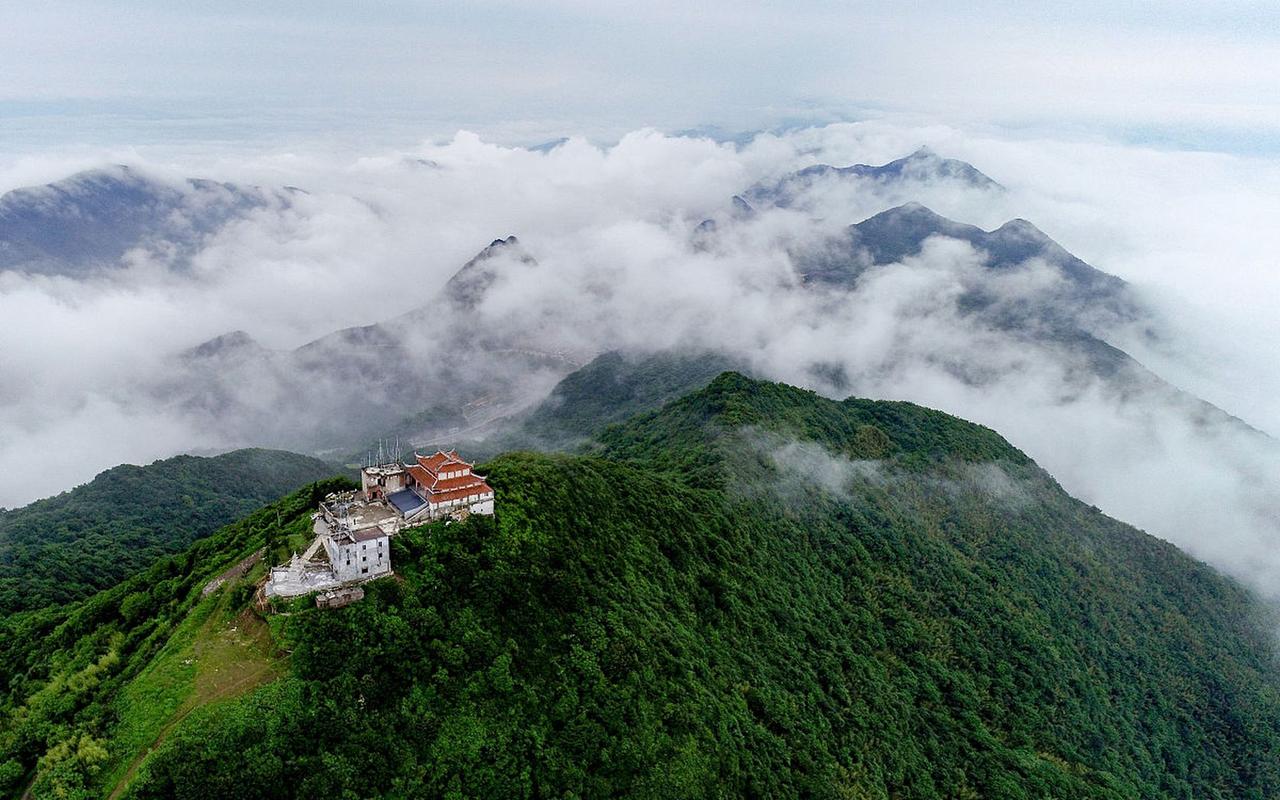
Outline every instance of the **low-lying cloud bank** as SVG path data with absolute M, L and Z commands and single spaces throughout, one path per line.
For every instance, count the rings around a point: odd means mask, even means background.
M 785 497 L 805 498 L 815 487 L 838 498 L 847 498 L 868 488 L 886 488 L 892 490 L 903 485 L 925 485 L 945 496 L 976 496 L 986 503 L 1014 510 L 1024 507 L 1032 500 L 1034 489 L 1027 475 L 1011 476 L 1002 465 L 991 463 L 958 463 L 949 465 L 952 476 L 934 475 L 926 478 L 912 473 L 907 480 L 887 462 L 873 459 L 855 459 L 833 452 L 814 442 L 785 438 L 775 433 L 754 430 L 748 432 L 748 440 L 779 472 L 779 482 L 770 488 Z
M 1057 279 L 1036 265 L 993 279 L 980 252 L 956 240 L 932 239 L 919 255 L 868 270 L 854 293 L 798 290 L 792 255 L 891 205 L 914 199 L 951 218 L 991 229 L 1013 217 L 1027 218 L 1087 262 L 1132 282 L 1155 311 L 1154 323 L 1098 331 L 1172 382 L 1273 433 L 1280 432 L 1280 369 L 1272 357 L 1280 326 L 1270 313 L 1280 295 L 1280 230 L 1265 221 L 1280 218 L 1280 164 L 1259 159 L 1148 150 L 1100 142 L 1033 141 L 887 122 L 832 126 L 731 145 L 640 130 L 607 149 L 574 139 L 545 153 L 499 147 L 467 134 L 413 151 L 339 159 L 294 153 L 232 163 L 194 157 L 182 164 L 136 164 L 161 181 L 192 175 L 256 185 L 306 189 L 288 208 L 259 209 L 219 231 L 182 271 L 149 253 L 133 252 L 124 267 L 81 279 L 0 273 L 0 504 L 14 505 L 67 488 L 114 464 L 252 443 L 243 428 L 156 391 L 183 376 L 174 355 L 219 334 L 242 329 L 267 348 L 289 349 L 340 328 L 382 321 L 431 303 L 452 273 L 488 241 L 514 232 L 537 264 L 507 270 L 468 316 L 440 318 L 535 350 L 586 356 L 610 348 L 649 350 L 690 346 L 733 353 L 763 375 L 827 393 L 912 400 L 990 425 L 1026 451 L 1076 495 L 1250 581 L 1269 594 L 1280 595 L 1280 463 L 1274 443 L 1233 425 L 1193 421 L 1176 402 L 1120 395 L 1093 379 L 1072 354 L 957 311 L 956 299 L 977 283 L 1012 303 Z M 697 246 L 699 221 L 729 215 L 731 195 L 811 164 L 884 163 L 922 145 L 971 162 L 1008 189 L 1000 193 L 947 184 L 825 187 L 802 209 L 764 210 L 748 223 L 722 226 L 712 246 Z M 218 387 L 287 418 L 301 412 L 258 379 Z M 11 184 L 64 177 L 56 159 L 0 166 L 0 178 Z M 411 353 L 423 363 L 449 360 L 426 323 Z

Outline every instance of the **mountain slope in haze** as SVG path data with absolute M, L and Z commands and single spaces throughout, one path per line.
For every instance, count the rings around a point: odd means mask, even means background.
M 499 263 L 505 256 L 521 265 L 536 266 L 536 262 L 518 241 L 516 236 L 512 235 L 504 239 L 497 239 L 459 269 L 446 284 L 441 296 L 456 309 L 467 311 L 474 310 L 501 275 Z
M 1077 362 L 1072 369 L 1099 367 L 1104 380 L 1118 355 L 1106 342 L 1107 333 L 1119 326 L 1152 324 L 1149 311 L 1124 280 L 1086 264 L 1026 219 L 1013 219 L 990 231 L 945 217 L 918 202 L 918 197 L 949 186 L 980 192 L 999 191 L 1001 187 L 970 164 L 953 159 L 944 159 L 926 148 L 883 166 L 856 165 L 840 169 L 819 165 L 797 172 L 772 185 L 761 184 L 734 198 L 732 207 L 720 220 L 709 220 L 695 232 L 695 248 L 714 251 L 717 236 L 733 237 L 736 229 L 748 229 L 760 216 L 751 202 L 763 209 L 800 205 L 802 213 L 823 217 L 870 206 L 882 209 L 853 224 L 833 229 L 826 223 L 817 226 L 808 238 L 794 237 L 784 244 L 799 282 L 811 289 L 856 293 L 867 280 L 885 274 L 876 267 L 893 267 L 902 272 L 943 269 L 952 272 L 958 287 L 955 312 L 980 319 L 983 324 L 1025 341 L 1040 341 Z M 936 253 L 916 264 L 931 242 L 954 239 L 972 247 L 980 269 L 972 272 Z M 821 191 L 824 181 L 845 182 L 849 193 L 835 196 Z M 984 370 L 960 367 L 961 372 L 980 373 Z M 937 290 L 945 294 L 953 287 L 943 286 Z
M 1029 222 L 1022 219 L 1012 220 L 991 231 L 948 219 L 917 203 L 908 203 L 882 212 L 849 227 L 847 249 L 840 254 L 844 261 L 823 272 L 802 267 L 804 279 L 842 286 L 855 286 L 861 269 L 869 266 L 895 263 L 920 254 L 929 237 L 940 236 L 967 242 L 984 254 L 986 266 L 994 270 L 1012 270 L 1034 259 L 1049 264 L 1078 292 L 1087 293 L 1090 299 L 1104 299 L 1123 292 L 1126 285 L 1123 280 L 1094 268 L 1072 254 Z
M 191 542 L 302 485 L 334 474 L 334 467 L 314 458 L 282 451 L 251 449 L 210 457 L 179 456 L 143 466 L 122 465 L 103 472 L 87 484 L 21 508 L 0 512 L 0 614 L 79 599 L 115 584 L 164 555 L 185 549 Z
M 283 208 L 289 204 L 290 191 L 271 191 L 193 178 L 176 183 L 159 180 L 125 165 L 81 172 L 49 185 L 11 190 L 0 198 L 0 268 L 32 273 L 83 277 L 118 266 L 127 252 L 136 248 L 153 251 L 181 266 L 205 240 L 228 223 L 269 205 Z
M 622 422 L 635 414 L 655 409 L 672 400 L 703 387 L 721 373 L 742 366 L 729 356 L 713 352 L 666 352 L 637 354 L 611 351 L 597 357 L 559 382 L 548 396 L 523 421 L 523 432 L 530 438 L 527 445 L 540 444 L 536 449 L 558 449 L 599 435 L 608 425 Z
M 247 587 L 233 585 L 204 599 L 183 568 L 211 575 L 256 548 L 272 517 L 262 513 L 152 570 L 175 581 L 134 581 L 65 610 L 56 647 L 35 618 L 7 622 L 14 676 L 0 736 L 0 762 L 13 787 L 34 776 L 37 798 L 61 786 L 101 794 L 131 775 L 125 797 L 432 796 L 610 796 L 1264 798 L 1280 792 L 1280 691 L 1271 639 L 1250 593 L 1171 547 L 1070 498 L 1025 456 L 991 430 L 908 403 L 826 400 L 806 391 L 726 373 L 707 387 L 602 433 L 598 458 L 507 454 L 483 466 L 498 493 L 498 516 L 406 531 L 392 543 L 398 579 L 373 582 L 361 603 L 324 613 L 301 601 L 271 620 L 277 645 L 292 653 L 279 678 L 247 694 L 196 706 L 174 723 L 139 720 L 136 683 L 181 655 L 164 637 L 190 624 L 167 613 L 158 629 L 123 608 L 126 595 L 179 614 L 209 614 Z M 96 672 L 54 712 L 39 691 L 96 668 Z M 304 500 L 293 498 L 285 528 L 306 525 Z
M 984 255 L 986 266 L 998 272 L 1014 270 L 1033 260 L 1047 264 L 1062 277 L 1076 304 L 1091 303 L 1114 306 L 1113 311 L 1132 315 L 1138 312 L 1124 282 L 1080 260 L 1025 219 L 1014 219 L 991 231 L 948 219 L 926 207 L 910 194 L 950 185 L 981 191 L 1000 191 L 1004 188 L 967 162 L 942 157 L 926 147 L 907 156 L 877 167 L 861 164 L 840 168 L 819 164 L 790 174 L 774 184 L 760 184 L 733 198 L 731 220 L 751 219 L 740 211 L 742 207 L 787 208 L 825 181 L 847 181 L 862 189 L 864 194 L 880 197 L 879 189 L 888 187 L 905 199 L 846 228 L 843 237 L 808 249 L 796 248 L 797 270 L 805 281 L 853 289 L 867 267 L 895 263 L 920 254 L 925 242 L 936 235 L 967 242 Z
M 743 192 L 743 198 L 753 206 L 787 208 L 804 203 L 809 193 L 831 185 L 852 184 L 871 192 L 890 188 L 896 190 L 915 184 L 951 185 L 971 190 L 994 192 L 1003 191 L 1003 187 L 969 163 L 960 160 L 942 157 L 926 146 L 912 153 L 882 165 L 857 164 L 846 167 L 817 164 L 786 175 L 775 181 L 756 184 Z
M 576 356 L 479 323 L 474 312 L 485 296 L 517 273 L 537 268 L 537 263 L 514 235 L 493 241 L 459 269 L 447 283 L 416 308 L 397 317 L 368 325 L 338 330 L 289 351 L 270 351 L 242 332 L 228 333 L 179 354 L 171 376 L 151 392 L 156 399 L 215 423 L 244 441 L 329 453 L 347 453 L 379 437 L 399 436 L 421 440 L 449 432 L 478 430 L 543 399 L 556 381 L 581 365 Z M 291 413 L 278 413 L 286 403 Z
M 1137 292 L 1124 281 L 1081 260 L 1026 219 L 1013 219 L 991 230 L 950 219 L 911 199 L 840 229 L 786 244 L 797 281 L 809 290 L 853 297 L 890 274 L 903 285 L 910 285 L 908 275 L 946 274 L 948 280 L 931 279 L 925 292 L 904 307 L 921 317 L 904 328 L 951 326 L 956 342 L 985 338 L 984 348 L 935 348 L 923 353 L 887 346 L 884 361 L 865 368 L 879 380 L 908 364 L 926 366 L 970 386 L 994 386 L 1009 379 L 1021 352 L 1027 364 L 1051 365 L 1059 380 L 1049 393 L 1066 403 L 1098 390 L 1110 401 L 1124 403 L 1154 424 L 1167 411 L 1192 426 L 1192 435 L 1213 435 L 1216 425 L 1271 449 L 1274 443 L 1231 414 L 1173 386 L 1109 341 L 1121 328 L 1159 339 L 1162 325 Z M 925 151 L 877 168 L 857 165 L 838 172 L 822 165 L 792 175 L 774 187 L 764 186 L 746 194 L 763 207 L 777 206 L 774 197 L 793 200 L 820 188 L 816 180 L 839 173 L 868 195 L 889 187 L 900 197 L 949 183 L 979 190 L 996 189 L 975 167 Z M 856 389 L 860 380 L 840 366 L 840 353 L 833 353 L 830 362 L 810 365 L 814 385 L 834 394 Z M 734 197 L 728 225 L 712 224 L 698 228 L 696 247 L 713 250 L 716 236 L 734 236 L 734 226 L 750 226 L 757 216 L 740 213 L 742 198 Z M 972 246 L 972 259 L 961 252 L 928 249 L 951 240 Z M 987 351 L 1007 354 L 1006 363 L 984 357 Z M 885 303 L 902 302 L 890 289 Z M 831 201 L 816 207 L 831 213 Z M 870 186 L 857 181 L 875 176 Z
M 1108 332 L 1122 325 L 1146 325 L 1150 336 L 1155 324 L 1148 310 L 1125 281 L 1085 263 L 1026 220 L 1014 219 L 991 231 L 945 218 L 917 202 L 887 210 L 848 227 L 843 236 L 814 249 L 795 253 L 795 268 L 806 287 L 852 293 L 879 267 L 906 263 L 922 254 L 931 238 L 941 237 L 971 244 L 981 260 L 981 271 L 959 277 L 964 289 L 956 296 L 957 309 L 1018 342 L 1038 345 L 1064 366 L 1066 396 L 1100 385 L 1117 397 L 1151 410 L 1169 407 L 1201 429 L 1218 423 L 1272 446 L 1268 438 L 1235 416 L 1174 386 L 1107 341 Z M 945 367 L 975 383 L 991 379 L 961 363 Z M 1038 270 L 1047 273 L 1048 279 L 1032 280 Z

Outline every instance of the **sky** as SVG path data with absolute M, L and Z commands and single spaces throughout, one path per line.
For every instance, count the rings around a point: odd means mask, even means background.
M 1238 152 L 1280 152 L 1280 4 L 1245 0 L 1039 3 L 981 0 L 963 4 L 932 2 L 645 3 L 641 14 L 633 4 L 579 1 L 430 3 L 405 0 L 183 3 L 137 0 L 26 3 L 2 0 L 0 15 L 0 151 L 29 152 L 57 146 L 282 146 L 310 140 L 401 146 L 467 129 L 504 144 L 531 144 L 572 134 L 608 142 L 643 126 L 670 131 L 709 126 L 730 132 L 796 124 L 860 119 L 892 113 L 1015 130 L 1089 133 L 1127 141 Z

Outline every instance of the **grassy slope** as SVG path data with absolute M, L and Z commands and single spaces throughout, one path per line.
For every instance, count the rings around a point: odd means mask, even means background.
M 317 459 L 282 451 L 247 449 L 209 458 L 180 456 L 144 466 L 123 465 L 103 472 L 91 482 L 63 494 L 0 514 L 0 614 L 80 599 L 115 584 L 164 555 L 180 551 L 202 536 L 305 484 L 334 474 L 332 467 Z
M 198 604 L 178 626 L 154 659 L 121 691 L 114 704 L 120 719 L 112 735 L 111 761 L 104 767 L 101 785 L 113 787 L 112 797 L 119 794 L 141 765 L 146 755 L 163 742 L 167 734 L 194 710 L 237 697 L 278 676 L 283 669 L 264 619 L 232 602 L 243 597 L 233 588 L 213 593 Z M 261 568 L 247 577 L 252 581 L 262 576 Z
M 416 796 L 568 796 L 1079 797 L 1271 797 L 1280 792 L 1280 695 L 1271 648 L 1248 592 L 1173 549 L 1066 496 L 1052 480 L 991 431 L 911 404 L 824 400 L 806 392 L 725 375 L 702 391 L 603 435 L 603 459 L 508 454 L 485 466 L 499 494 L 499 516 L 398 536 L 394 558 L 403 580 L 373 584 L 368 600 L 335 612 L 301 611 L 283 622 L 293 651 L 290 675 L 238 700 L 195 713 L 141 769 L 129 792 L 134 797 L 411 795 Z

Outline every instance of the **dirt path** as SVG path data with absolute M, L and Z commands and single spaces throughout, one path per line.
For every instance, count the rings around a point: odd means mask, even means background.
M 202 597 L 206 597 L 227 582 L 245 575 L 260 560 L 265 550 L 261 548 L 207 583 L 202 590 Z
M 192 712 L 211 704 L 236 697 L 275 678 L 278 665 L 267 658 L 271 645 L 269 629 L 265 622 L 246 608 L 228 623 L 218 609 L 202 627 L 202 634 L 194 648 L 194 657 L 200 665 L 191 695 L 183 705 L 161 729 L 150 746 L 136 755 L 109 795 L 110 800 L 115 800 L 123 794 L 145 761 Z
M 149 747 L 134 758 L 126 772 L 109 796 L 109 800 L 116 800 L 126 789 L 145 760 L 168 738 L 169 734 L 193 712 L 211 702 L 237 696 L 241 689 L 253 688 L 262 676 L 258 675 L 249 675 L 225 687 L 224 691 L 211 697 L 204 702 L 188 702 L 171 721 L 166 724 Z

